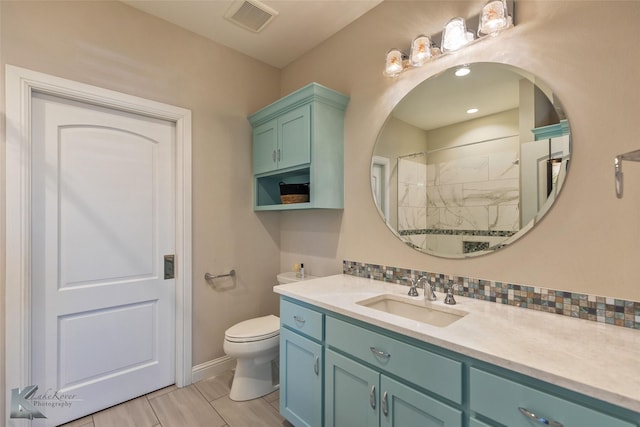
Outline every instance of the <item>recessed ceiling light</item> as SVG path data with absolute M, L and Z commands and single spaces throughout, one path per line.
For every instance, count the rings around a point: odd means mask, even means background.
M 479 111 L 478 108 L 471 108 L 466 111 L 467 114 L 473 114 L 478 112 Z
M 462 66 L 457 69 L 456 70 L 454 74 L 458 77 L 462 77 L 467 75 L 471 72 L 470 68 L 466 66 Z

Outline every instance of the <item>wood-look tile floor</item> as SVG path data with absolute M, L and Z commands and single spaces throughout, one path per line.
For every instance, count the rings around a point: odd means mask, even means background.
M 279 415 L 279 392 L 277 391 L 261 398 L 243 402 L 235 402 L 229 399 L 229 394 L 233 371 L 228 371 L 221 375 L 200 381 L 184 388 L 168 387 L 63 425 L 63 427 L 293 427 Z

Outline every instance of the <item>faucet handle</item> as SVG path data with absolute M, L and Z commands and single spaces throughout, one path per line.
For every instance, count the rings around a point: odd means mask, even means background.
M 455 305 L 456 303 L 453 292 L 453 288 L 454 287 L 450 286 L 447 291 L 447 293 L 444 300 L 444 303 L 450 305 Z
M 410 284 L 410 288 L 408 294 L 410 296 L 418 296 L 417 285 L 417 281 L 413 281 L 411 278 L 407 277 L 403 277 L 403 280 L 405 280 Z

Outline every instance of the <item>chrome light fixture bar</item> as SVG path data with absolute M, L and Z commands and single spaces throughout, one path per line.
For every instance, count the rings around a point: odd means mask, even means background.
M 398 77 L 405 69 L 420 67 L 441 54 L 456 52 L 476 39 L 473 32 L 468 31 L 466 21 L 460 17 L 455 17 L 446 23 L 441 34 L 441 45 L 440 49 L 433 41 L 434 37 L 419 35 L 412 42 L 408 54 L 396 48 L 389 50 L 386 55 L 385 62 L 385 68 L 383 74 L 388 77 Z M 483 7 L 478 17 L 478 24 L 477 35 L 479 39 L 488 36 L 495 36 L 508 29 L 513 27 L 513 17 L 509 13 L 508 2 L 513 10 L 515 0 L 489 0 Z

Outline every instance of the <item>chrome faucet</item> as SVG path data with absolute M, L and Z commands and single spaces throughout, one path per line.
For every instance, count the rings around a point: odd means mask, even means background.
M 429 283 L 428 278 L 425 276 L 421 276 L 416 282 L 416 286 L 418 286 L 421 282 L 424 292 L 424 299 L 430 301 L 435 301 L 437 298 L 434 291 L 435 290 L 435 286 Z
M 435 287 L 429 283 L 427 276 L 421 276 L 414 281 L 410 278 L 406 277 L 402 279 L 406 280 L 410 284 L 410 288 L 408 294 L 410 296 L 419 296 L 417 289 L 420 284 L 422 283 L 424 294 L 424 300 L 434 301 L 437 299 L 434 290 Z

